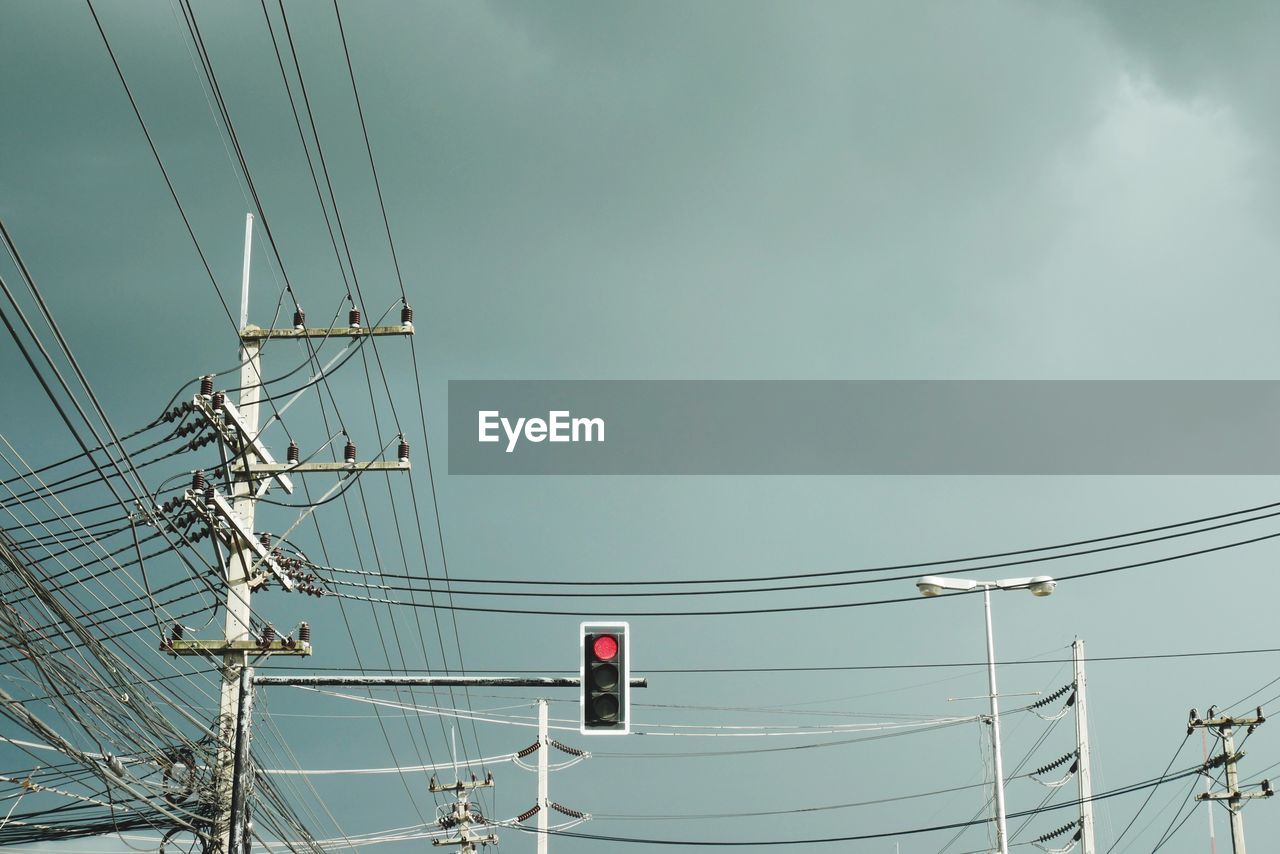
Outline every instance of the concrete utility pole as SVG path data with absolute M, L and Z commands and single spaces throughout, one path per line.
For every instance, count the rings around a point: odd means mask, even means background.
M 240 309 L 239 356 L 241 363 L 238 404 L 232 404 L 222 392 L 213 392 L 213 377 L 206 377 L 199 393 L 189 404 L 207 423 L 229 452 L 230 502 L 197 471 L 184 499 L 209 523 L 212 533 L 230 552 L 227 561 L 218 568 L 227 584 L 223 638 L 212 640 L 185 638 L 183 627 L 174 625 L 172 638 L 162 639 L 161 650 L 173 655 L 191 655 L 221 659 L 221 692 L 217 724 L 218 740 L 213 775 L 211 850 L 216 854 L 240 854 L 249 847 L 243 816 L 232 805 L 238 779 L 250 776 L 247 742 L 241 752 L 237 734 L 248 730 L 248 721 L 241 715 L 240 700 L 252 686 L 241 678 L 251 654 L 310 655 L 309 627 L 302 623 L 298 638 L 279 638 L 269 625 L 261 639 L 252 634 L 251 591 L 274 579 L 285 591 L 295 590 L 297 583 L 281 564 L 269 536 L 255 533 L 255 503 L 275 482 L 291 494 L 290 472 L 322 472 L 409 471 L 408 444 L 401 438 L 398 462 L 355 462 L 355 445 L 348 441 L 342 463 L 301 463 L 294 445 L 285 464 L 276 463 L 260 439 L 261 382 L 261 351 L 265 341 L 274 338 L 314 338 L 333 339 L 385 335 L 413 335 L 412 310 L 404 304 L 399 326 L 364 327 L 357 308 L 352 307 L 347 328 L 307 328 L 301 307 L 296 312 L 292 329 L 262 329 L 248 323 L 253 217 L 250 213 L 246 218 Z M 246 806 L 248 797 L 241 797 L 237 805 Z
M 1080 823 L 1082 854 L 1096 854 L 1092 797 L 1090 751 L 1088 738 L 1084 644 L 1083 640 L 1075 638 L 1072 645 L 1073 673 L 1075 688 L 1075 717 L 1078 757 L 1078 784 L 1081 813 Z
M 235 733 L 240 703 L 240 672 L 247 661 L 247 652 L 240 650 L 226 650 L 223 656 L 214 793 L 215 800 L 214 836 L 221 852 L 231 852 L 231 804 L 235 773 Z M 224 639 L 229 644 L 251 640 L 250 569 L 257 557 L 242 538 L 236 542 L 226 565 L 227 594 Z M 242 341 L 238 352 L 241 361 L 239 407 L 242 424 L 247 434 L 254 436 L 258 433 L 261 374 L 261 341 Z M 233 482 L 231 510 L 251 535 L 254 529 L 255 502 L 252 479 L 247 476 L 237 476 Z M 246 218 L 241 303 L 240 328 L 246 328 L 247 318 L 252 246 L 253 218 L 250 213 Z M 251 444 L 244 448 L 246 462 L 256 458 Z
M 253 666 L 243 666 L 240 673 L 237 716 L 234 740 L 235 754 L 230 814 L 232 818 L 230 830 L 230 850 L 236 852 L 249 851 L 248 838 L 251 830 L 249 814 L 249 806 L 254 776 L 250 756 L 253 689 Z
M 984 586 L 983 590 L 986 625 L 986 634 L 992 735 L 994 762 L 997 845 L 1000 854 L 1008 854 L 1008 841 L 1000 724 L 990 601 L 990 586 Z
M 1237 764 L 1245 754 L 1235 750 L 1234 729 L 1239 726 L 1245 726 L 1248 735 L 1265 721 L 1261 706 L 1257 708 L 1255 716 L 1238 718 L 1230 716 L 1214 716 L 1214 707 L 1210 707 L 1207 718 L 1201 719 L 1196 714 L 1196 710 L 1192 708 L 1188 725 L 1188 735 L 1196 728 L 1215 729 L 1222 744 L 1222 754 L 1205 763 L 1205 770 L 1225 765 L 1226 791 L 1200 794 L 1196 799 L 1205 801 L 1222 800 L 1227 802 L 1233 849 L 1234 854 L 1246 854 L 1242 809 L 1245 799 L 1270 797 L 1275 794 L 1269 780 L 1265 779 L 1261 782 L 1259 790 L 1246 792 L 1240 790 Z
M 548 854 L 549 846 L 549 793 L 548 789 L 549 741 L 548 701 L 541 697 L 538 701 L 539 738 L 537 805 L 539 809 L 537 816 L 537 854 Z

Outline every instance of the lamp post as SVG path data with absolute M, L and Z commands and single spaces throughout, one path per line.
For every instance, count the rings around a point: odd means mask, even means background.
M 989 581 L 935 576 L 924 576 L 916 583 L 920 593 L 927 597 L 940 596 L 945 589 L 966 592 L 981 588 L 984 596 L 986 639 L 994 765 L 994 798 L 996 806 L 997 841 L 1000 854 L 1008 854 L 1008 841 L 997 687 L 990 599 L 990 589 L 1028 589 L 1034 596 L 1042 597 L 1050 595 L 1058 583 L 1050 576 L 1040 576 Z

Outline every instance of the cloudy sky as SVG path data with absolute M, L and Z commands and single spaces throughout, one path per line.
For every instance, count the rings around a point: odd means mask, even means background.
M 235 365 L 237 308 L 245 211 L 259 214 L 249 318 L 267 326 L 289 287 L 315 324 L 327 322 L 356 290 L 367 317 L 398 308 L 402 287 L 417 316 L 414 345 L 387 338 L 303 402 L 269 444 L 321 444 L 340 421 L 369 453 L 402 430 L 416 449 L 413 478 L 370 489 L 373 522 L 353 526 L 339 503 L 316 512 L 336 565 L 435 576 L 443 542 L 450 574 L 460 579 L 732 580 L 945 560 L 1092 539 L 1274 502 L 1272 480 L 1261 477 L 463 477 L 446 472 L 446 381 L 464 379 L 1276 379 L 1280 213 L 1279 8 L 1268 3 L 588 3 L 341 2 L 341 18 L 388 218 L 384 225 L 332 4 L 192 1 L 191 7 L 261 204 L 255 205 L 206 86 L 179 2 L 93 3 L 213 277 L 206 273 L 85 3 L 8 0 L 0 5 L 0 215 L 112 421 L 123 432 L 148 422 L 191 377 Z M 560 738 L 605 754 L 553 776 L 552 800 L 599 815 L 582 833 L 668 840 L 782 840 L 891 833 L 981 817 L 991 772 L 981 723 L 852 744 L 846 735 L 778 735 L 794 727 L 978 715 L 987 689 L 982 666 L 787 673 L 666 673 L 662 670 L 976 663 L 984 658 L 980 601 L 970 598 L 757 615 L 632 617 L 635 670 L 651 675 L 633 716 L 645 735 L 601 747 L 571 732 Z M 1062 583 L 1052 599 L 1000 593 L 993 603 L 1000 660 L 1048 659 L 1001 669 L 1002 692 L 1050 692 L 1070 680 L 1068 644 L 1078 635 L 1098 658 L 1274 647 L 1275 544 L 1264 543 Z M 480 671 L 575 669 L 578 617 L 386 609 L 275 594 L 254 608 L 282 625 L 302 615 L 314 625 L 317 667 L 458 667 Z M 1276 654 L 1100 661 L 1088 669 L 1097 792 L 1158 777 L 1182 741 L 1187 708 L 1231 704 L 1276 678 Z M 417 719 L 375 719 L 370 705 L 270 688 L 271 759 L 310 769 L 418 764 Z M 423 775 L 316 778 L 293 791 L 321 837 L 372 833 L 433 817 Z M 844 604 L 914 595 L 911 569 L 882 584 L 761 594 L 542 600 L 473 596 L 467 605 L 611 614 Z M 0 433 L 34 467 L 78 450 L 11 340 L 2 338 Z M 526 691 L 455 696 L 493 719 L 458 730 L 467 755 L 495 756 L 528 744 Z M 1263 523 L 1039 565 L 1062 576 L 1179 554 L 1274 532 Z M 1022 712 L 1007 723 L 1006 767 L 1035 768 L 1073 748 L 1073 732 Z M 319 159 L 295 70 L 299 67 L 347 246 L 335 253 L 277 60 L 278 45 L 314 162 Z M 1160 787 L 1117 850 L 1150 851 L 1186 805 L 1187 782 Z M 953 836 L 945 831 L 813 847 L 823 850 L 938 852 Z M 515 816 L 534 801 L 533 776 L 503 764 L 492 815 Z M 1098 804 L 1099 850 L 1113 844 L 1146 797 L 1138 792 Z M 1209 820 L 1197 812 L 1161 851 L 1207 851 Z M 1264 727 L 1249 744 L 1246 777 L 1280 760 L 1280 740 Z M 1245 824 L 1256 845 L 1280 834 L 1274 804 L 1251 803 Z M 1035 809 L 1049 791 L 1024 778 L 1009 782 L 1009 811 Z M 690 723 L 765 728 L 753 738 L 677 736 Z M 1070 808 L 1034 817 L 1013 841 L 1025 843 L 1071 820 Z M 297 367 L 304 352 L 285 341 L 266 350 L 267 376 Z M 149 470 L 156 482 L 216 462 L 209 450 Z M 422 737 L 434 757 L 449 756 L 448 725 L 428 717 Z M 555 851 L 670 850 L 560 838 Z M 283 532 L 299 510 L 270 505 L 259 523 Z M 973 827 L 947 851 L 986 850 L 988 828 Z M 551 717 L 573 722 L 577 697 L 555 694 Z M 506 830 L 504 849 L 533 851 L 533 837 Z M 435 453 L 434 495 L 425 472 L 424 421 Z M 1200 761 L 1198 736 L 1175 759 L 1175 769 Z M 311 555 L 319 545 L 310 522 L 294 541 Z M 0 277 L 18 282 L 11 259 L 0 255 Z

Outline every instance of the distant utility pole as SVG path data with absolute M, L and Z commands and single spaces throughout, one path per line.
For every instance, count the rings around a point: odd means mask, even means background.
M 185 639 L 183 626 L 174 624 L 171 637 L 162 639 L 162 650 L 171 654 L 221 658 L 222 673 L 212 811 L 212 851 L 216 854 L 241 854 L 248 846 L 243 817 L 232 810 L 237 777 L 237 733 L 248 723 L 241 720 L 240 699 L 247 687 L 241 675 L 252 654 L 310 655 L 311 650 L 309 626 L 301 624 L 298 638 L 279 638 L 269 624 L 260 639 L 252 634 L 251 592 L 274 580 L 287 592 L 298 586 L 268 534 L 254 533 L 256 501 L 276 482 L 289 493 L 293 492 L 289 472 L 327 472 L 352 473 L 373 470 L 409 470 L 408 445 L 401 436 L 398 462 L 356 462 L 354 443 L 348 438 L 342 463 L 301 463 L 296 445 L 290 445 L 286 463 L 277 463 L 260 440 L 261 383 L 261 350 L 265 341 L 275 338 L 312 338 L 335 339 L 385 335 L 413 335 L 412 310 L 404 304 L 399 326 L 371 327 L 362 326 L 359 309 L 352 307 L 347 328 L 307 328 L 301 307 L 295 313 L 292 329 L 261 329 L 248 323 L 253 216 L 246 216 L 239 332 L 240 373 L 238 407 L 213 389 L 213 376 L 203 378 L 200 392 L 188 405 L 202 416 L 226 447 L 231 488 L 230 502 L 197 471 L 184 499 L 208 522 L 216 540 L 226 547 L 230 555 L 224 562 L 219 551 L 219 568 L 227 585 L 224 637 L 216 640 Z M 247 749 L 240 757 L 244 764 L 248 762 Z M 238 778 L 248 779 L 247 766 Z M 233 821 L 241 825 L 233 835 Z
M 1246 727 L 1246 734 L 1250 734 L 1265 721 L 1261 706 L 1257 708 L 1255 716 L 1238 718 L 1225 715 L 1215 715 L 1215 708 L 1211 706 L 1205 718 L 1198 717 L 1195 709 L 1191 709 L 1187 731 L 1189 735 L 1195 728 L 1215 729 L 1222 746 L 1222 754 L 1204 763 L 1205 771 L 1225 765 L 1226 790 L 1221 792 L 1208 792 L 1198 795 L 1196 799 L 1208 801 L 1222 800 L 1227 803 L 1234 854 L 1246 854 L 1242 809 L 1245 800 L 1253 798 L 1270 797 L 1275 794 L 1269 780 L 1263 779 L 1257 791 L 1242 792 L 1240 788 L 1237 765 L 1245 753 L 1235 751 L 1234 728 L 1241 726 Z
M 474 774 L 469 782 L 459 781 L 451 785 L 441 785 L 433 777 L 428 788 L 432 793 L 451 792 L 457 797 L 450 814 L 440 820 L 440 826 L 445 829 L 456 829 L 458 835 L 450 837 L 433 839 L 432 846 L 460 846 L 459 850 L 460 854 L 469 854 L 476 851 L 476 843 L 487 845 L 496 845 L 499 841 L 495 833 L 477 837 L 469 831 L 473 823 L 485 823 L 485 818 L 471 808 L 469 801 L 470 789 L 494 787 L 493 777 L 489 774 L 483 781 L 476 779 Z
M 1084 645 L 1083 639 L 1075 638 L 1072 645 L 1073 674 L 1075 689 L 1075 717 L 1078 758 L 1078 784 L 1081 809 L 1080 823 L 1082 854 L 1096 854 L 1095 846 L 1090 757 L 1088 734 Z

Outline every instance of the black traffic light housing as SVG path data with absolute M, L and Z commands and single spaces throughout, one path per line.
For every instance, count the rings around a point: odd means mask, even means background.
M 627 623 L 611 622 L 583 622 L 580 628 L 581 687 L 580 692 L 580 733 L 585 734 L 628 734 L 630 730 L 630 699 L 629 627 Z

